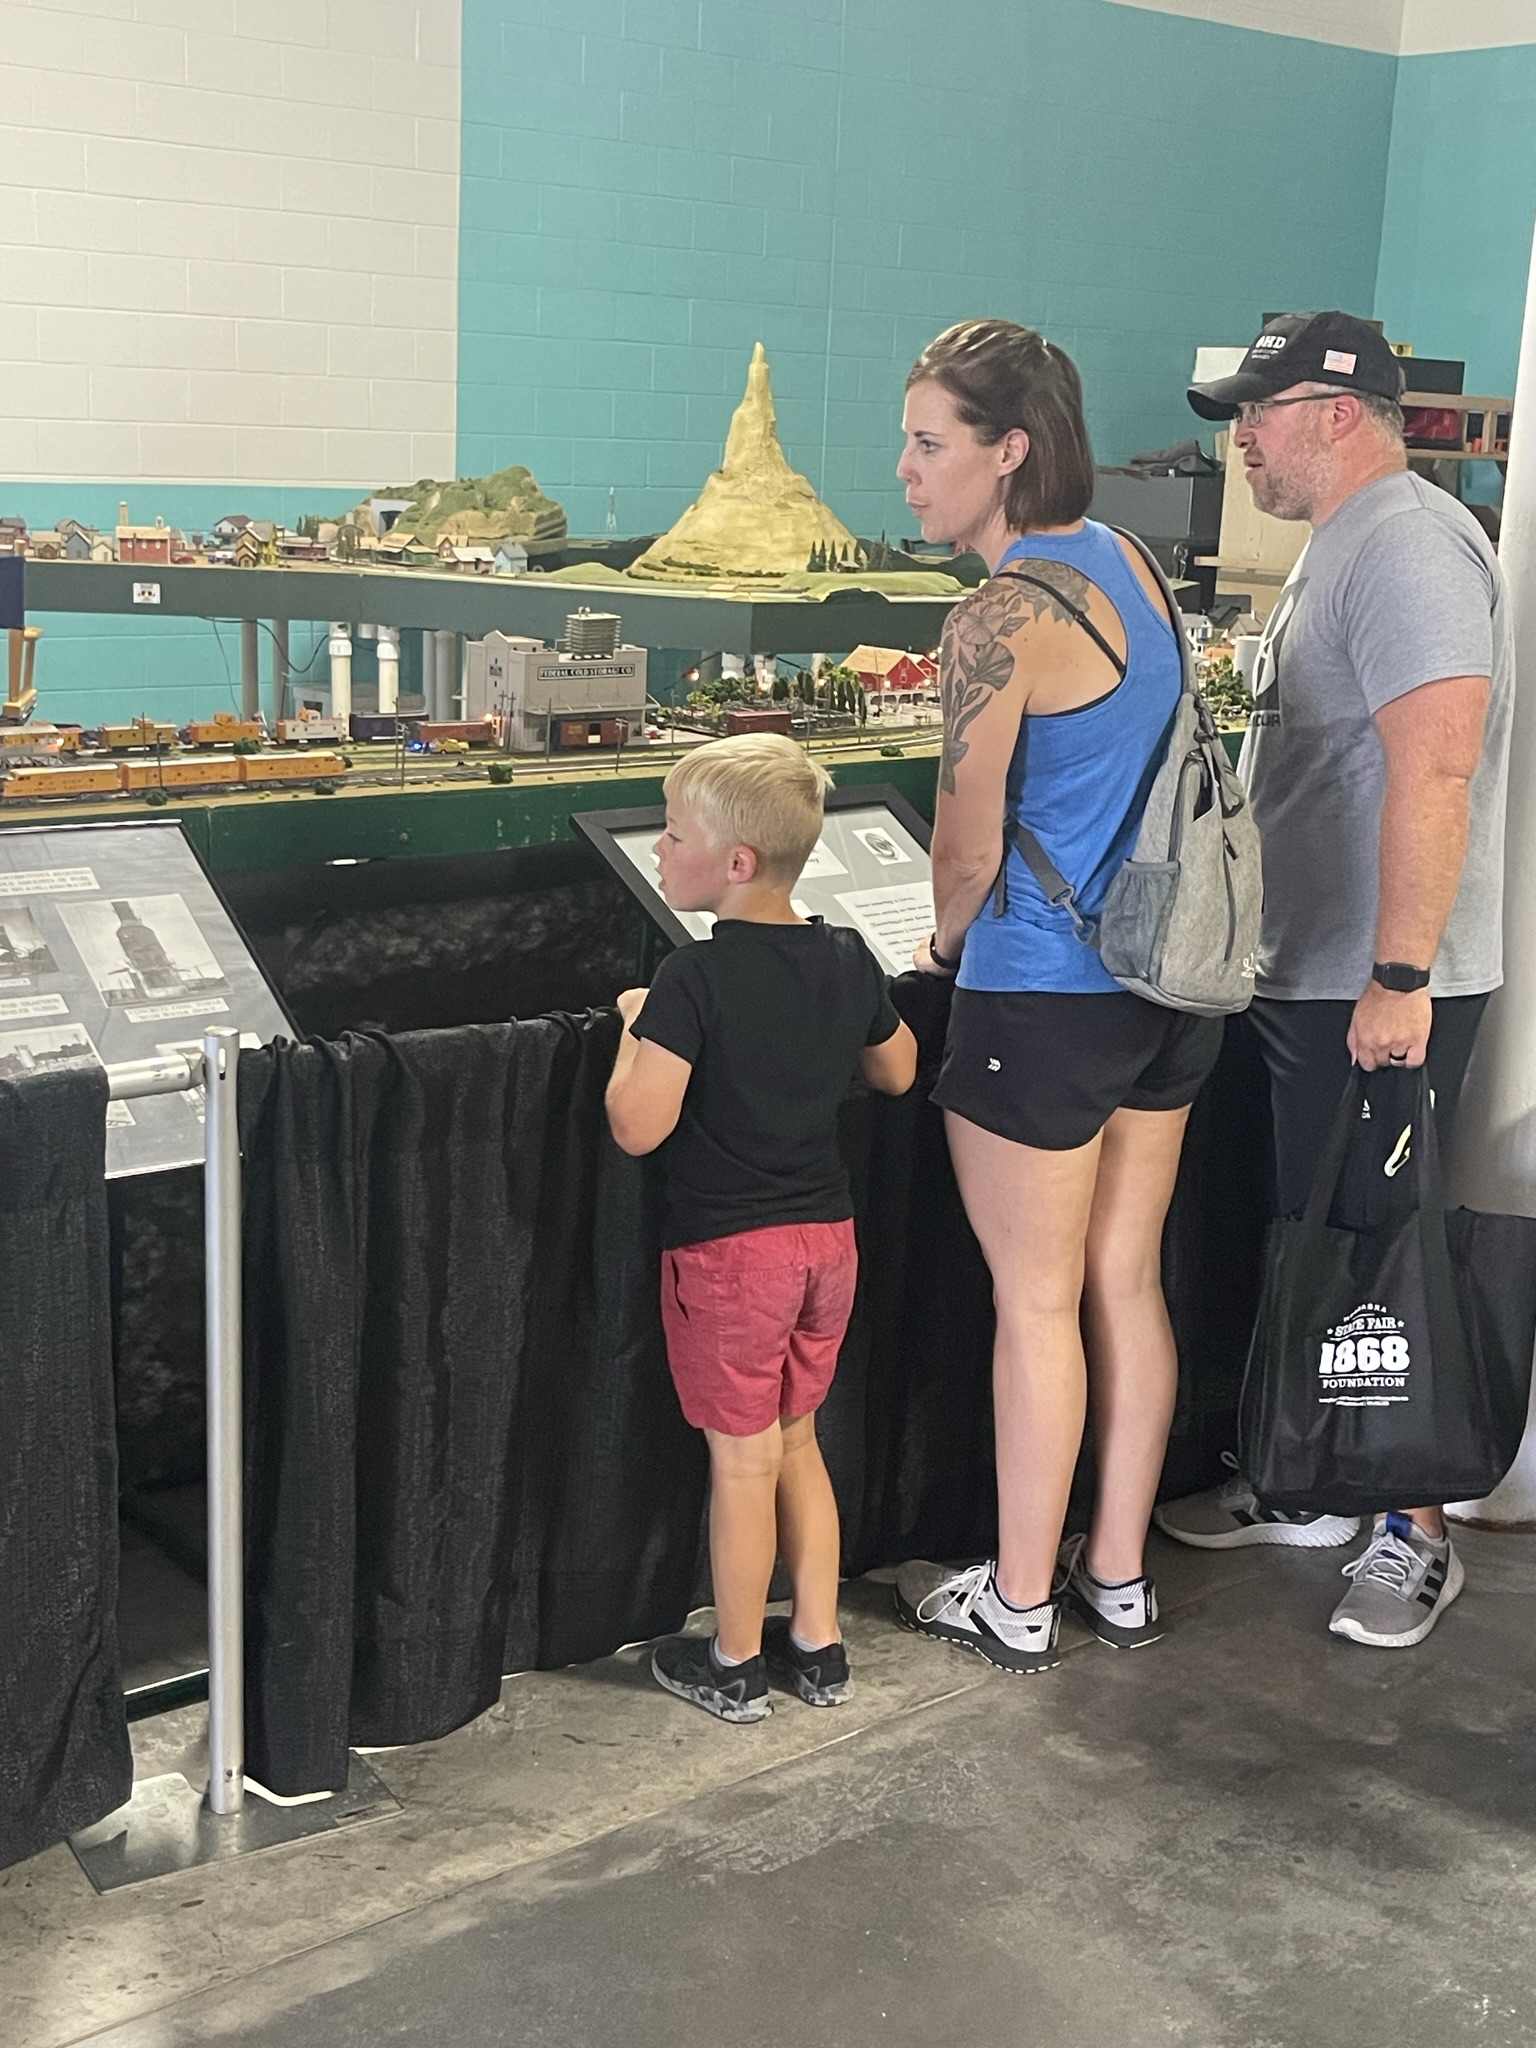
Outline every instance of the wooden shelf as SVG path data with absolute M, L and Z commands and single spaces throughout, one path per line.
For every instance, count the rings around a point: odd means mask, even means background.
M 1513 397 L 1405 391 L 1400 402 L 1405 409 L 1421 408 L 1484 416 L 1485 432 L 1501 415 L 1508 424 L 1513 408 Z M 1499 448 L 1466 446 L 1465 420 L 1460 444 L 1441 447 L 1408 447 L 1409 458 L 1451 461 L 1482 461 L 1504 463 L 1508 461 L 1508 434 L 1503 435 Z

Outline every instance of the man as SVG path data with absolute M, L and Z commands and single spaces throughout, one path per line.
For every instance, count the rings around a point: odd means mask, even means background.
M 1205 418 L 1231 421 L 1257 507 L 1276 517 L 1311 521 L 1313 532 L 1282 593 L 1261 643 L 1241 768 L 1263 843 L 1265 902 L 1253 1021 L 1269 1068 L 1279 1214 L 1303 1207 L 1353 1061 L 1363 1069 L 1427 1064 L 1443 1146 L 1487 998 L 1501 979 L 1502 852 L 1513 675 L 1512 629 L 1497 563 L 1482 529 L 1459 502 L 1406 469 L 1398 363 L 1377 331 L 1337 311 L 1272 319 L 1233 376 L 1190 388 L 1190 405 Z M 1421 1641 L 1462 1588 L 1463 1576 L 1437 1504 L 1380 1515 L 1329 1627 L 1358 1643 L 1397 1649 Z M 1154 1518 L 1166 1534 L 1198 1547 L 1347 1544 L 1359 1529 L 1351 1517 L 1284 1514 L 1259 1502 L 1240 1475 L 1218 1490 L 1161 1506 Z

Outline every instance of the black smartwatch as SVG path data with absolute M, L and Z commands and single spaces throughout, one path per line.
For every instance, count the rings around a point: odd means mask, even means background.
M 1373 965 L 1372 976 L 1375 981 L 1390 992 L 1401 993 L 1414 992 L 1428 987 L 1431 977 L 1431 971 L 1400 962 L 1378 962 Z
M 942 972 L 951 975 L 957 972 L 961 963 L 959 958 L 950 958 L 940 953 L 937 943 L 937 934 L 936 929 L 930 936 L 928 948 L 932 961 Z

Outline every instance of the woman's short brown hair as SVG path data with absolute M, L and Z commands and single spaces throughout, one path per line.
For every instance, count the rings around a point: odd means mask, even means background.
M 906 389 L 926 380 L 938 383 L 953 396 L 959 417 L 989 447 L 1015 427 L 1028 433 L 1031 446 L 1024 462 L 1008 479 L 1005 513 L 1011 530 L 1071 524 L 1085 516 L 1095 491 L 1093 456 L 1083 411 L 1083 387 L 1076 366 L 1064 352 L 1031 328 L 998 319 L 962 321 L 946 330 L 922 352 L 906 380 Z

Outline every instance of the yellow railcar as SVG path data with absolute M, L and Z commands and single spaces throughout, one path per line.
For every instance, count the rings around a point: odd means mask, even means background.
M 124 763 L 109 763 L 89 766 L 23 767 L 11 770 L 0 787 L 0 800 L 9 801 L 115 793 L 121 786 L 119 779 Z

